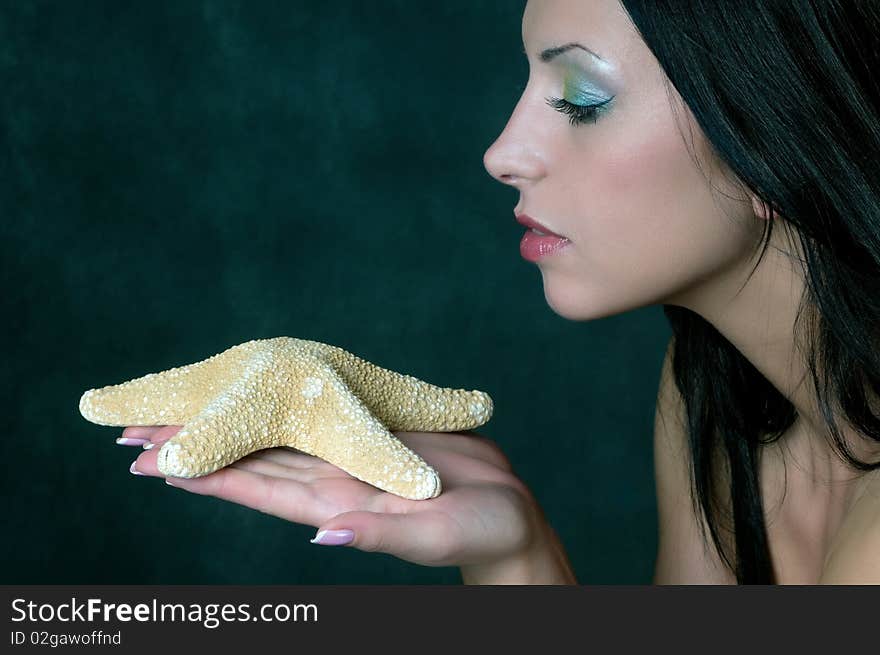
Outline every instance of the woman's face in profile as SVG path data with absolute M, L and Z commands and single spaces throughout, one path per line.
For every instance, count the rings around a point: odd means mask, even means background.
M 735 293 L 753 262 L 751 255 L 764 227 L 754 214 L 751 199 L 734 183 L 710 151 L 704 136 L 670 84 L 669 89 L 678 106 L 675 113 L 665 86 L 665 74 L 617 0 L 529 0 L 523 15 L 522 36 L 530 67 L 529 80 L 503 131 L 483 156 L 485 167 L 494 178 L 519 190 L 515 214 L 526 214 L 571 242 L 536 262 L 543 276 L 546 300 L 559 315 L 575 320 L 591 320 L 662 302 L 693 307 L 708 294 Z M 577 42 L 598 56 L 576 47 L 543 62 L 540 52 Z M 603 104 L 594 118 L 586 115 L 582 124 L 571 124 L 581 106 Z M 547 103 L 555 97 L 577 106 L 565 113 Z M 693 160 L 684 137 L 690 138 L 704 172 Z

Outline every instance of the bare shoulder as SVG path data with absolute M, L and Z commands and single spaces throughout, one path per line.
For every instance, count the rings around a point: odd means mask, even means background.
M 841 527 L 834 546 L 827 556 L 818 584 L 843 585 L 868 584 L 880 584 L 880 471 L 870 472 L 870 480 Z

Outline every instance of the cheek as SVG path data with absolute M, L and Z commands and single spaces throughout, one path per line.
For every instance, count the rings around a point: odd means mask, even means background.
M 635 307 L 659 303 L 665 298 L 710 277 L 741 259 L 752 244 L 753 235 L 742 211 L 743 203 L 729 199 L 717 191 L 713 194 L 708 182 L 693 161 L 678 130 L 664 126 L 647 126 L 642 133 L 617 131 L 616 135 L 627 134 L 613 143 L 596 144 L 589 157 L 589 165 L 582 177 L 577 196 L 579 223 L 577 233 L 580 241 L 577 245 L 580 274 L 590 285 L 592 299 L 602 294 L 616 313 Z
M 674 141 L 665 134 L 633 143 L 624 143 L 608 151 L 598 160 L 590 184 L 598 201 L 596 229 L 598 244 L 619 254 L 636 246 L 659 256 L 667 247 L 681 247 L 689 244 L 698 245 L 714 233 L 712 214 L 716 211 L 707 184 L 690 159 L 682 143 Z

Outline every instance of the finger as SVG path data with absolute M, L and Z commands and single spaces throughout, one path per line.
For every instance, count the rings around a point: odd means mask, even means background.
M 231 464 L 226 468 L 235 468 L 264 475 L 289 479 L 297 481 L 304 484 L 309 484 L 313 481 L 315 476 L 312 470 L 304 468 L 292 467 L 284 465 L 261 456 L 263 452 L 250 455 Z
M 168 426 L 164 426 L 150 437 L 150 442 L 155 445 L 159 445 L 164 443 L 174 437 L 182 428 L 182 426 L 174 425 L 170 425 Z
M 280 478 L 235 468 L 228 467 L 199 478 L 178 478 L 170 477 L 165 480 L 170 485 L 200 495 L 208 495 L 251 508 L 292 522 L 316 526 L 328 518 L 328 512 L 316 498 L 307 485 L 290 479 Z
M 334 537 L 341 537 L 339 530 L 351 530 L 354 534 L 353 540 L 345 544 L 369 552 L 383 552 L 415 563 L 440 566 L 455 561 L 457 546 L 463 541 L 459 526 L 444 513 L 433 511 L 422 511 L 407 513 L 381 513 L 361 511 L 354 511 L 336 515 L 320 525 L 313 543 L 334 545 Z M 416 501 L 425 504 L 431 500 Z
M 151 450 L 145 450 L 137 456 L 131 465 L 130 471 L 139 475 L 157 477 L 165 477 L 158 469 L 156 462 L 157 458 L 157 454 L 155 449 Z
M 163 426 L 155 430 L 148 439 L 135 439 L 133 443 L 141 442 L 142 447 L 148 450 L 160 445 L 170 439 L 176 434 L 178 433 L 182 426 L 171 425 L 169 426 Z
M 161 426 L 152 436 L 152 440 L 142 445 L 146 452 L 138 456 L 132 464 L 132 472 L 136 471 L 143 475 L 158 477 L 165 477 L 165 475 L 159 471 L 157 461 L 159 448 L 154 446 L 158 446 L 167 441 L 179 432 L 182 426 L 176 425 L 170 425 L 166 426 Z
M 478 459 L 486 463 L 509 469 L 509 461 L 497 445 L 493 446 L 489 440 L 475 432 L 443 433 L 419 432 L 393 432 L 396 437 L 414 451 L 423 457 L 433 450 L 441 449 L 448 452 L 453 452 L 471 458 Z
M 133 439 L 145 439 L 149 440 L 151 436 L 159 430 L 161 426 L 128 426 L 122 430 L 122 437 Z
M 316 467 L 328 466 L 328 464 L 319 458 L 288 447 L 277 447 L 258 451 L 247 457 L 257 457 L 262 460 L 272 461 L 287 467 L 303 469 L 312 469 Z
M 124 429 L 122 433 L 122 437 L 126 438 L 152 440 L 159 439 L 163 441 L 177 433 L 183 427 L 180 425 L 165 425 L 161 426 L 129 426 Z
M 146 444 L 150 443 L 149 440 L 140 438 L 134 438 L 120 437 L 115 440 L 115 443 L 119 445 L 130 446 L 143 446 Z

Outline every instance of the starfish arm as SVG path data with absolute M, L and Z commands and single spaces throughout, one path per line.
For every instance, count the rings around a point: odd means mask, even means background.
M 392 431 L 422 431 L 439 432 L 469 430 L 488 422 L 493 412 L 493 401 L 487 393 L 481 391 L 449 388 L 432 385 L 412 376 L 399 373 L 376 365 L 338 347 L 320 344 L 322 354 L 352 390 L 375 416 Z
M 325 460 L 361 480 L 381 489 L 409 499 L 423 499 L 438 496 L 441 490 L 440 478 L 436 471 L 392 434 L 371 412 L 333 369 L 325 369 L 307 407 L 302 407 L 296 414 L 299 427 L 294 444 L 297 449 Z
M 232 347 L 198 362 L 146 375 L 118 384 L 88 390 L 80 398 L 79 409 L 84 418 L 96 424 L 109 426 L 152 425 L 183 425 L 203 410 L 211 400 L 242 375 L 258 352 L 271 350 L 264 340 L 252 340 Z
M 279 429 L 282 417 L 285 413 L 285 401 L 268 382 L 271 378 L 266 376 L 262 367 L 253 367 L 223 392 L 213 398 L 201 412 L 185 424 L 180 431 L 162 445 L 157 454 L 157 467 L 162 474 L 176 477 L 191 478 L 210 474 L 258 450 L 283 445 L 289 440 Z

